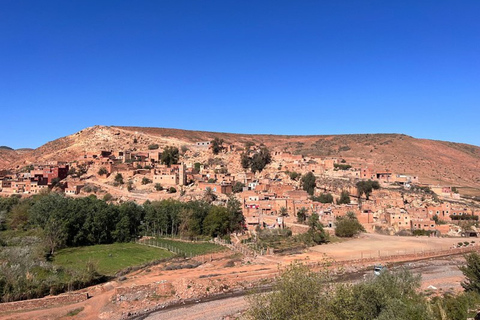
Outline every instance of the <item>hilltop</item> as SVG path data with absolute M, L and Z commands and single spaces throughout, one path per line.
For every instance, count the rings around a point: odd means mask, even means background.
M 349 163 L 374 167 L 379 170 L 386 169 L 396 172 L 420 176 L 423 183 L 444 184 L 480 189 L 480 147 L 466 144 L 414 138 L 403 134 L 359 134 L 337 135 L 311 135 L 307 136 L 256 134 L 242 134 L 185 130 L 164 128 L 103 126 L 93 126 L 71 135 L 54 140 L 34 150 L 18 150 L 0 149 L 0 169 L 18 168 L 31 163 L 51 160 L 72 161 L 88 151 L 107 150 L 146 150 L 150 144 L 158 144 L 161 148 L 169 145 L 188 146 L 200 141 L 210 141 L 215 138 L 223 139 L 225 143 L 237 146 L 238 151 L 248 142 L 267 146 L 272 152 L 287 152 L 306 156 L 343 158 Z

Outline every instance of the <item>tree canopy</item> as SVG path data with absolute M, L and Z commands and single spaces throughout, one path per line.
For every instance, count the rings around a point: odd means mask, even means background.
M 359 198 L 364 194 L 368 201 L 369 197 L 374 189 L 376 190 L 380 188 L 378 181 L 374 181 L 370 180 L 366 181 L 364 180 L 360 180 L 362 181 L 357 182 L 356 186 L 357 188 L 357 194 Z
M 316 179 L 315 175 L 311 172 L 309 172 L 302 176 L 301 181 L 301 185 L 304 191 L 305 190 L 309 195 L 313 195 L 315 190 L 316 184 Z
M 179 149 L 176 147 L 171 146 L 167 146 L 163 151 L 160 158 L 161 163 L 166 165 L 169 166 L 173 164 L 177 164 L 179 159 Z

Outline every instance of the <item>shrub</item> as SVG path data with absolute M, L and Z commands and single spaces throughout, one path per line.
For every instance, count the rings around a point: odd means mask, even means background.
M 148 147 L 149 150 L 154 150 L 159 149 L 159 145 L 157 144 L 150 144 Z
M 121 173 L 117 173 L 117 175 L 115 177 L 114 181 L 119 184 L 123 184 L 124 182 L 123 177 Z
M 335 235 L 341 237 L 352 237 L 362 232 L 366 232 L 364 228 L 360 223 L 353 212 L 349 212 L 343 217 L 337 217 L 336 222 Z
M 142 180 L 142 185 L 146 185 L 147 184 L 152 183 L 152 180 L 146 177 L 143 177 Z

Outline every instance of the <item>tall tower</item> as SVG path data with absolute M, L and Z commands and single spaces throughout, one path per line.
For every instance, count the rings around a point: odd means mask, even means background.
M 181 163 L 179 167 L 179 185 L 185 185 L 186 183 L 186 179 L 185 164 L 183 163 Z

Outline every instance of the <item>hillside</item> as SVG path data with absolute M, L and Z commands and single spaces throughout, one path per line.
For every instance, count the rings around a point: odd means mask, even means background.
M 328 157 L 341 157 L 353 164 L 368 165 L 378 169 L 388 169 L 394 172 L 418 175 L 422 182 L 447 184 L 467 187 L 480 188 L 480 147 L 465 144 L 421 139 L 399 134 L 320 135 L 310 136 L 272 135 L 256 135 L 182 130 L 178 129 L 131 127 L 116 127 L 94 126 L 71 135 L 50 142 L 32 151 L 19 152 L 0 148 L 0 168 L 8 168 L 48 160 L 56 160 L 71 161 L 88 151 L 129 149 L 146 150 L 149 144 L 157 143 L 161 147 L 169 145 L 190 145 L 198 141 L 208 141 L 217 137 L 222 139 L 227 143 L 242 147 L 247 142 L 266 145 L 271 151 L 288 152 L 307 156 Z

